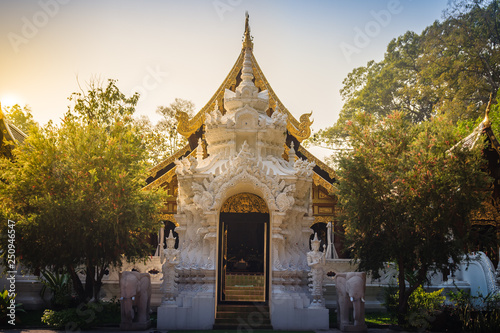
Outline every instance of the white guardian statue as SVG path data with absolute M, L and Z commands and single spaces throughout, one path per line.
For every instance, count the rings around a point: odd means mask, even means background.
M 174 267 L 179 263 L 179 250 L 175 248 L 175 243 L 176 239 L 173 235 L 171 229 L 169 235 L 166 240 L 166 249 L 164 249 L 164 261 L 162 264 L 162 272 L 163 276 L 161 279 L 162 283 L 160 289 L 164 293 L 162 304 L 175 304 L 175 298 L 177 295 L 177 279 L 178 277 Z
M 325 274 L 324 269 L 326 262 L 325 253 L 319 251 L 321 241 L 317 238 L 317 233 L 315 233 L 314 238 L 311 242 L 312 251 L 307 252 L 307 263 L 311 270 L 309 274 L 311 283 L 310 285 L 310 289 L 312 296 L 312 302 L 310 307 L 324 307 L 323 300 L 323 282 Z

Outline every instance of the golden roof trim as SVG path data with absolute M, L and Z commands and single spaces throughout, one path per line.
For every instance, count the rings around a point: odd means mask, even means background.
M 190 150 L 190 146 L 188 142 L 186 145 L 173 154 L 168 157 L 164 160 L 155 166 L 148 170 L 148 175 L 155 177 L 158 172 L 181 157 L 182 156 L 188 151 Z
M 168 213 L 170 214 L 160 214 L 160 219 L 162 220 L 169 221 L 173 223 L 178 227 L 179 225 L 175 218 L 175 214 Z
M 334 215 L 315 215 L 313 225 L 317 223 L 323 223 L 334 222 Z
M 157 179 L 153 181 L 144 187 L 143 190 L 149 190 L 157 187 L 164 183 L 169 183 L 175 175 L 176 173 L 176 167 L 174 167 L 168 171 L 163 175 Z
M 156 177 L 157 173 L 161 170 L 181 157 L 191 149 L 189 143 L 172 155 L 170 156 L 159 164 L 149 170 L 148 173 L 151 177 Z M 143 190 L 150 190 L 155 188 L 166 182 L 170 182 L 175 174 L 176 166 L 174 166 L 164 174 L 160 177 L 154 180 L 150 183 L 143 187 Z M 196 151 L 196 149 L 193 149 L 188 156 L 193 155 Z
M 475 211 L 471 212 L 471 224 L 476 225 L 497 225 L 500 220 L 500 215 L 498 212 L 497 204 L 495 200 L 488 198 L 482 202 L 481 207 Z
M 497 222 L 493 220 L 474 220 L 470 223 L 473 225 L 491 226 L 498 227 L 500 224 Z
M 489 115 L 493 96 L 491 93 L 485 112 L 485 116 L 482 122 L 467 136 L 458 142 L 453 148 L 459 146 L 470 148 L 474 147 L 477 141 L 483 134 L 487 136 L 490 140 L 491 145 L 494 150 L 500 155 L 500 144 L 493 131 L 491 121 Z
M 314 185 L 319 186 L 321 186 L 327 190 L 329 194 L 333 194 L 335 190 L 335 187 L 330 183 L 324 179 L 319 175 L 315 172 L 313 172 L 313 181 Z
M 14 125 L 8 121 L 4 114 L 2 110 L 1 103 L 0 104 L 0 130 L 1 130 L 6 141 L 10 141 L 14 144 L 18 144 L 16 143 L 21 142 L 28 136 L 26 134 Z M 23 140 L 18 140 L 14 134 L 13 134 L 12 130 L 15 130 Z
M 327 172 L 329 176 L 331 179 L 335 179 L 337 177 L 335 172 L 332 168 L 312 154 L 301 145 L 300 145 L 298 149 L 298 152 L 305 156 L 309 161 L 314 161 L 318 167 Z

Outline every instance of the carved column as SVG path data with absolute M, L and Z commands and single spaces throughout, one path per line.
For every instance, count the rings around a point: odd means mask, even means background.
M 217 231 L 218 216 L 217 211 L 213 210 L 205 213 L 207 228 L 207 232 L 204 237 L 205 243 L 206 241 L 207 251 L 205 252 L 207 256 L 206 260 L 207 264 L 204 268 L 211 270 L 215 270 L 217 263 L 216 253 L 217 253 L 216 249 Z
M 179 260 L 180 262 L 177 268 L 179 272 L 180 283 L 184 283 L 184 274 L 183 270 L 186 265 L 186 260 L 187 254 L 185 241 L 186 239 L 186 218 L 187 218 L 185 214 L 175 214 L 175 219 L 179 225 L 175 230 L 178 235 L 178 248 L 180 252 L 179 256 L 180 258 Z
M 285 216 L 285 213 L 276 211 L 272 214 L 271 221 L 272 255 L 272 266 L 273 270 L 278 270 L 278 271 L 283 269 L 282 264 L 280 260 L 280 254 L 283 250 L 284 242 L 284 238 L 282 232 L 281 225 Z
M 162 226 L 159 231 L 159 235 L 158 246 L 156 253 L 156 256 L 160 256 L 160 260 L 164 259 L 163 258 L 163 248 L 164 242 L 163 244 L 164 236 L 164 226 Z
M 314 224 L 314 217 L 312 216 L 304 216 L 302 220 L 302 231 L 303 237 L 301 238 L 302 242 L 301 241 L 302 250 L 305 254 L 306 253 L 310 250 L 309 245 L 309 240 L 312 233 L 313 232 L 310 226 Z

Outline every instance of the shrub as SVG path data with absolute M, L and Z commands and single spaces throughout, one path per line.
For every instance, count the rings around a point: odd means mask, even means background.
M 48 309 L 44 311 L 41 321 L 44 323 L 55 328 L 64 328 L 67 330 L 84 329 L 88 329 L 97 325 L 110 323 L 117 324 L 120 320 L 120 304 L 114 298 L 112 301 L 96 303 L 92 302 L 87 304 L 83 303 L 75 308 L 70 308 L 58 311 Z
M 11 318 L 8 316 L 12 310 L 8 308 L 11 304 L 11 300 L 15 299 L 15 295 L 13 296 L 9 296 L 9 290 L 5 289 L 0 292 L 0 324 L 6 324 Z M 21 311 L 24 312 L 24 311 L 25 310 L 21 309 L 22 305 L 21 303 L 17 304 L 16 302 L 15 307 L 15 312 Z M 16 316 L 16 321 L 18 317 Z
M 471 332 L 500 332 L 500 294 L 490 293 L 484 296 L 479 292 L 477 296 L 472 296 L 463 290 L 458 290 L 455 292 L 450 292 L 450 299 L 452 303 L 448 310 L 451 318 L 456 318 L 458 321 L 462 331 Z
M 96 313 L 97 316 L 96 321 L 97 324 L 119 324 L 121 320 L 121 307 L 120 303 L 116 297 L 114 297 L 109 301 L 99 303 L 103 306 L 102 311 Z
M 63 310 L 58 311 L 47 309 L 45 310 L 41 319 L 42 322 L 48 325 L 58 329 L 74 330 L 78 328 L 82 329 L 86 329 L 91 327 L 86 319 L 79 315 L 76 308 L 71 308 Z
M 421 329 L 427 329 L 435 319 L 441 310 L 446 297 L 442 295 L 443 289 L 432 292 L 426 292 L 420 285 L 411 295 L 409 299 L 409 309 L 407 317 L 408 324 L 413 327 Z
M 399 294 L 397 285 L 392 285 L 392 284 L 385 288 L 384 289 L 384 305 L 386 308 L 387 312 L 393 321 L 397 320 L 398 306 L 398 296 Z
M 405 318 L 408 325 L 413 328 L 424 329 L 428 328 L 441 310 L 446 297 L 441 295 L 444 289 L 442 289 L 432 292 L 426 292 L 420 285 L 411 295 L 408 301 L 408 312 L 406 318 Z M 384 304 L 389 314 L 394 321 L 397 318 L 399 293 L 396 286 L 391 286 L 385 289 L 385 302 Z
M 68 308 L 70 304 L 72 299 L 71 295 L 72 289 L 72 283 L 69 274 L 56 272 L 53 273 L 46 270 L 41 271 L 42 277 L 39 279 L 43 285 L 43 286 L 40 292 L 41 297 L 44 298 L 45 293 L 48 288 L 52 292 L 52 296 L 50 302 L 52 309 L 61 309 Z

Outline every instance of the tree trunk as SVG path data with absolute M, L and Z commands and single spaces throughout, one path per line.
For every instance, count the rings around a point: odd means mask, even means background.
M 95 271 L 93 266 L 88 265 L 86 269 L 86 278 L 85 287 L 86 301 L 91 300 L 94 294 L 94 283 Z
M 86 297 L 86 295 L 85 290 L 81 281 L 73 266 L 71 265 L 67 267 L 71 277 L 73 283 L 73 287 L 78 296 L 79 301 L 85 301 Z
M 100 290 L 102 286 L 102 282 L 99 280 L 94 282 L 94 292 L 93 296 L 94 302 L 99 302 L 100 298 Z
M 406 324 L 406 317 L 408 313 L 409 307 L 409 299 L 412 293 L 420 286 L 424 283 L 427 273 L 427 266 L 419 267 L 417 277 L 414 285 L 410 285 L 407 289 L 405 282 L 405 268 L 402 263 L 398 263 L 398 267 L 399 273 L 398 272 L 399 294 L 399 298 L 398 321 L 398 325 L 402 326 Z
M 405 275 L 405 267 L 400 261 L 398 264 L 398 288 L 399 292 L 398 305 L 398 313 L 397 317 L 398 321 L 398 325 L 403 326 L 406 322 L 406 316 L 408 309 L 408 296 L 406 292 Z
M 99 302 L 100 298 L 100 292 L 102 285 L 102 279 L 104 275 L 105 271 L 105 265 L 104 267 L 98 268 L 97 269 L 96 280 L 95 278 L 94 285 L 94 291 L 93 298 L 95 302 Z

